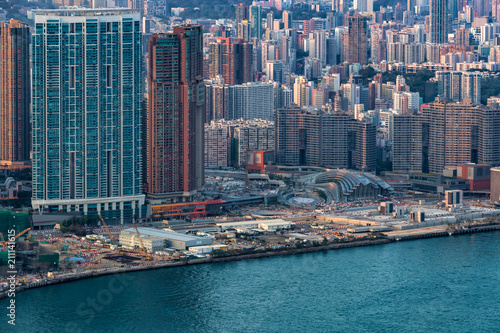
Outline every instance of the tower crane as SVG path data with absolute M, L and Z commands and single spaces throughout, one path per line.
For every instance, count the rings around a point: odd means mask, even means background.
M 109 229 L 106 223 L 105 222 L 105 221 L 99 213 L 98 215 L 108 235 L 110 239 L 112 244 L 115 245 L 116 245 Z
M 146 259 L 149 260 L 153 259 L 152 258 L 148 253 L 144 245 L 141 237 L 137 227 L 134 221 L 133 225 L 137 235 L 139 241 L 140 247 L 140 251 L 144 253 L 146 255 Z
M 2 243 L 3 251 L 7 250 L 6 249 L 6 247 L 9 242 L 10 241 L 5 241 L 3 235 L 0 233 L 2 239 Z M 15 236 L 14 239 L 15 240 L 30 230 L 32 228 L 27 228 Z

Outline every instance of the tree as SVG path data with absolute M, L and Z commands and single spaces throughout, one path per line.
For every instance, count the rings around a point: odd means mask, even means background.
M 370 66 L 363 68 L 357 73 L 363 77 L 363 84 L 365 85 L 369 84 L 368 83 L 377 73 L 373 67 Z
M 323 246 L 326 246 L 328 243 L 328 239 L 325 237 L 324 236 L 322 243 Z
M 86 234 L 86 232 L 82 225 L 73 225 L 69 228 L 75 235 L 80 236 L 85 236 Z
M 493 78 L 489 77 L 491 78 L 486 78 L 481 80 L 481 103 L 483 104 L 487 104 L 487 99 L 492 96 L 496 96 L 500 94 L 500 79 L 496 78 Z
M 100 221 L 100 219 L 98 215 L 94 215 L 89 218 L 88 219 L 88 224 L 91 225 L 98 225 L 98 224 Z

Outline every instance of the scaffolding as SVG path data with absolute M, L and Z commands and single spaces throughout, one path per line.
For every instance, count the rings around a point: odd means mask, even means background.
M 6 241 L 8 237 L 8 230 L 15 230 L 15 235 L 30 227 L 29 212 L 13 212 L 10 210 L 0 210 L 0 233 L 2 233 Z

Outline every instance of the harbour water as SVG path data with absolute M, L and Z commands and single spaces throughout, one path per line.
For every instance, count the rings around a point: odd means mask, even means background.
M 500 231 L 393 243 L 384 245 L 214 264 L 188 266 L 130 273 L 117 276 L 107 276 L 30 290 L 16 295 L 16 327 L 8 325 L 6 316 L 9 299 L 1 300 L 0 332 L 497 332 L 500 327 Z

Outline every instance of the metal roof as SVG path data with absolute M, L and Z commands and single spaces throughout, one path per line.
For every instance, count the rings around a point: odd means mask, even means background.
M 142 228 L 137 228 L 140 234 L 168 239 L 187 242 L 189 241 L 200 240 L 204 239 L 206 238 L 172 232 L 168 231 L 149 228 L 144 228 L 140 227 Z M 135 231 L 132 227 L 123 231 L 135 233 Z

